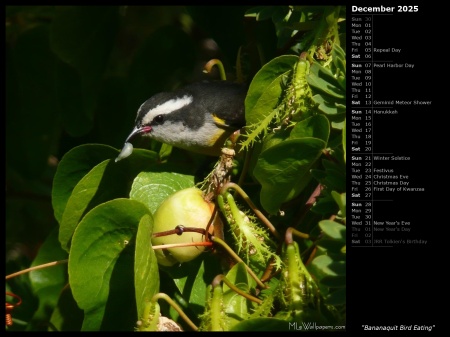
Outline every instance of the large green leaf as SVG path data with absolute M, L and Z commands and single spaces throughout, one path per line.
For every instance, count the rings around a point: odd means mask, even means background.
M 117 163 L 109 159 L 104 161 L 96 166 L 80 180 L 73 190 L 63 214 L 60 225 L 59 239 L 64 249 L 69 249 L 71 238 L 76 227 L 85 214 L 95 206 L 112 199 L 123 197 L 127 197 L 131 182 L 138 173 L 144 169 L 147 169 L 156 163 L 157 157 L 156 153 L 141 149 L 135 149 L 132 154 L 126 160 L 122 160 Z
M 281 204 L 297 196 L 307 184 L 311 177 L 310 170 L 320 156 L 326 144 L 323 140 L 315 138 L 302 138 L 300 139 L 290 139 L 271 147 L 265 151 L 261 153 L 253 173 L 262 186 L 260 200 L 263 207 L 268 213 L 275 214 L 279 209 Z
M 291 55 L 283 55 L 272 60 L 261 68 L 261 70 L 256 74 L 251 83 L 248 92 L 245 102 L 246 120 L 247 125 L 255 124 L 259 122 L 269 115 L 276 106 L 282 93 L 282 81 L 287 73 L 292 70 L 298 59 L 298 57 Z
M 171 172 L 140 172 L 134 180 L 130 193 L 130 198 L 136 200 L 140 201 L 146 205 L 152 213 L 154 213 L 162 201 L 171 195 L 180 190 L 194 186 L 194 177 Z
M 109 146 L 98 144 L 85 144 L 73 148 L 64 155 L 59 164 L 53 180 L 52 195 L 52 204 L 54 212 L 54 215 L 58 222 L 61 222 L 62 216 L 67 203 L 74 188 L 79 181 L 95 166 L 101 162 L 118 154 L 118 150 Z
M 307 137 L 311 137 L 321 139 L 327 144 L 330 132 L 330 124 L 328 120 L 325 116 L 321 115 L 316 115 L 298 122 L 292 130 L 290 134 L 289 138 L 293 139 Z
M 83 324 L 83 330 L 132 330 L 137 318 L 134 285 L 134 257 L 135 243 L 138 226 L 151 227 L 151 215 L 146 206 L 137 201 L 126 199 L 116 199 L 100 205 L 90 211 L 80 223 L 74 234 L 69 259 L 69 280 L 75 300 L 80 308 L 84 310 L 85 316 Z M 149 284 L 149 288 L 158 288 Z M 127 310 L 118 310 L 125 307 Z
M 158 266 L 155 254 L 151 244 L 151 239 L 153 223 L 153 218 L 149 215 L 144 215 L 141 220 L 139 226 L 136 239 L 135 260 L 135 267 L 134 278 L 137 310 L 139 318 L 142 318 L 143 311 L 146 303 L 150 302 L 152 298 L 159 290 L 159 275 Z

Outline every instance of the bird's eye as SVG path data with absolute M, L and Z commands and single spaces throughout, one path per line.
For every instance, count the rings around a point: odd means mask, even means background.
M 155 116 L 152 122 L 152 124 L 162 124 L 164 121 L 164 116 L 162 115 L 159 115 Z

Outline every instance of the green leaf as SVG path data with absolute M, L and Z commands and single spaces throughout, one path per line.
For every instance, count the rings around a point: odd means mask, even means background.
M 338 205 L 341 213 L 340 216 L 345 218 L 346 216 L 346 193 L 339 194 L 339 193 L 335 191 L 331 191 L 331 195 Z
M 319 225 L 322 231 L 329 237 L 335 240 L 341 241 L 342 242 L 346 242 L 346 226 L 330 220 L 323 220 L 319 222 Z
M 228 287 L 224 282 L 223 284 L 223 303 L 227 317 L 228 315 L 228 323 L 230 327 L 244 320 L 248 319 L 249 311 L 248 300 Z M 241 290 L 247 293 L 250 293 L 250 285 L 247 271 L 244 263 L 240 262 L 233 266 L 226 275 L 226 278 L 233 284 Z
M 69 279 L 75 300 L 80 308 L 84 310 L 85 316 L 82 330 L 132 330 L 136 321 L 137 315 L 135 302 L 134 279 L 134 254 L 136 234 L 142 218 L 147 216 L 143 222 L 145 227 L 150 225 L 144 221 L 150 221 L 151 216 L 147 208 L 140 202 L 127 199 L 116 199 L 100 205 L 90 211 L 80 223 L 74 234 L 69 259 Z M 121 308 L 126 308 L 126 310 L 117 310 Z
M 295 126 L 292 130 L 290 134 L 290 139 L 295 139 L 299 138 L 310 137 L 317 138 L 322 140 L 327 144 L 330 132 L 330 124 L 328 120 L 325 116 L 319 115 L 315 115 L 299 122 Z
M 53 180 L 52 197 L 52 204 L 54 212 L 54 215 L 58 222 L 61 222 L 62 216 L 67 203 L 73 190 L 76 185 L 93 167 L 106 159 L 115 157 L 119 151 L 109 146 L 98 144 L 85 144 L 73 148 L 65 154 L 59 163 Z
M 194 177 L 171 172 L 140 172 L 134 180 L 130 193 L 130 198 L 141 202 L 145 204 L 153 214 L 161 203 L 171 195 L 180 190 L 194 186 Z
M 159 290 L 159 272 L 156 257 L 151 244 L 151 238 L 153 226 L 153 218 L 149 215 L 144 215 L 140 221 L 136 239 L 135 260 L 135 266 L 134 279 L 138 317 L 141 318 L 146 303 L 150 302 L 152 298 Z
M 315 62 L 311 65 L 310 70 L 310 74 L 307 78 L 309 85 L 321 93 L 329 97 L 340 101 L 345 100 L 346 97 L 345 90 L 342 89 L 332 73 L 329 69 L 322 66 Z
M 326 145 L 323 140 L 314 138 L 303 138 L 299 139 L 290 139 L 271 147 L 265 151 L 261 153 L 253 173 L 255 177 L 262 186 L 260 197 L 261 203 L 264 209 L 271 214 L 275 214 L 279 209 L 282 203 L 290 200 L 298 195 L 308 183 L 311 177 L 310 170 L 320 156 Z
M 198 258 L 186 263 L 177 266 L 169 267 L 161 267 L 174 282 L 179 292 L 172 293 L 171 297 L 175 297 L 182 304 L 183 310 L 192 312 L 194 316 L 200 316 L 204 311 L 207 290 L 207 286 L 213 279 L 216 275 L 222 272 L 220 266 L 217 262 L 217 257 L 209 253 L 204 253 Z M 174 312 L 172 317 L 178 317 L 178 314 L 171 310 L 171 312 Z M 167 284 L 162 284 L 161 287 L 167 286 Z M 166 289 L 161 289 L 161 291 L 167 291 L 167 287 Z
M 38 320 L 42 324 L 49 321 L 51 313 L 56 306 L 61 292 L 67 281 L 67 262 L 62 264 L 32 271 L 30 273 L 30 280 L 33 292 L 39 298 L 39 306 L 33 316 L 33 321 L 35 325 Z M 67 252 L 61 249 L 58 240 L 58 232 L 56 227 L 49 235 L 46 240 L 40 248 L 38 254 L 31 265 L 33 267 L 47 263 L 57 261 L 66 260 L 68 256 Z
M 247 125 L 256 123 L 270 113 L 276 105 L 282 92 L 281 81 L 283 77 L 287 72 L 291 71 L 298 60 L 298 57 L 291 55 L 286 55 L 275 58 L 261 68 L 251 82 L 245 102 L 246 119 Z
M 149 167 L 157 162 L 157 154 L 146 150 L 139 149 L 135 149 L 132 154 L 125 160 L 120 161 L 116 163 L 109 159 L 104 161 L 96 166 L 87 174 L 83 177 L 75 187 L 68 201 L 61 220 L 59 238 L 61 244 L 64 249 L 68 249 L 70 245 L 70 240 L 76 227 L 85 214 L 95 206 L 112 199 L 128 196 L 129 187 L 132 180 L 138 173 L 144 169 Z
M 344 122 L 346 115 L 346 106 L 335 101 L 329 99 L 328 97 L 317 94 L 312 97 L 313 101 L 318 105 L 318 109 L 326 115 L 330 121 L 337 122 Z
M 323 275 L 334 276 L 341 276 L 346 275 L 346 265 L 345 261 L 340 260 L 336 261 L 331 257 L 327 255 L 321 255 L 312 260 L 311 266 L 315 268 L 319 273 Z
M 78 306 L 74 299 L 70 286 L 68 286 L 61 290 L 59 299 L 56 307 L 52 314 L 50 319 L 51 327 L 53 327 L 48 330 L 56 329 L 56 331 L 80 331 L 83 321 L 83 312 Z

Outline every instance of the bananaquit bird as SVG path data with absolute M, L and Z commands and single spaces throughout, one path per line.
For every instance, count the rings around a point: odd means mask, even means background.
M 143 103 L 138 110 L 134 128 L 126 140 L 123 149 L 117 158 L 116 162 L 132 154 L 133 147 L 130 141 L 138 135 L 146 136 L 161 142 L 184 149 L 208 155 L 219 156 L 225 141 L 232 133 L 245 125 L 244 102 L 247 90 L 246 85 L 225 81 L 202 81 L 191 84 L 173 92 L 162 92 L 153 96 Z

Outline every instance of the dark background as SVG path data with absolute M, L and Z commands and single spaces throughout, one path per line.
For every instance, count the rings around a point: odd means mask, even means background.
M 425 57 L 426 40 L 433 36 L 442 22 L 433 6 L 421 4 L 417 13 L 395 13 L 391 16 L 373 15 L 373 48 L 402 48 L 401 54 L 388 54 L 374 53 L 374 61 L 388 58 L 399 63 L 415 63 L 414 70 L 373 69 L 373 100 L 433 100 L 431 107 L 417 107 L 394 106 L 400 113 L 396 116 L 373 115 L 373 152 L 389 152 L 399 156 L 410 156 L 411 160 L 407 162 L 374 162 L 374 167 L 394 168 L 396 174 L 409 174 L 410 186 L 425 188 L 425 192 L 396 193 L 392 195 L 393 203 L 375 203 L 373 216 L 379 220 L 400 220 L 411 221 L 411 234 L 402 238 L 420 238 L 428 240 L 427 245 L 409 245 L 388 247 L 348 247 L 347 291 L 348 327 L 349 331 L 364 332 L 364 325 L 383 326 L 418 325 L 433 326 L 433 334 L 446 328 L 436 305 L 444 296 L 441 285 L 442 271 L 446 269 L 444 239 L 440 229 L 444 224 L 443 220 L 444 200 L 439 197 L 443 184 L 439 182 L 440 152 L 439 148 L 446 140 L 445 132 L 446 125 L 438 122 L 445 106 L 439 87 L 434 85 L 440 76 L 432 58 Z M 376 331 L 383 334 L 405 335 L 430 332 L 426 331 L 403 331 L 389 332 Z M 380 6 L 381 3 L 368 2 L 364 6 Z M 385 193 L 378 193 L 379 198 L 390 197 Z M 349 131 L 346 137 L 349 143 L 351 135 Z M 346 166 L 349 173 L 350 160 Z M 346 12 L 350 20 L 350 9 Z M 351 179 L 347 180 L 349 190 Z M 348 38 L 346 46 L 350 47 Z

